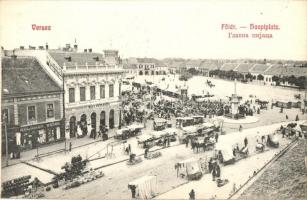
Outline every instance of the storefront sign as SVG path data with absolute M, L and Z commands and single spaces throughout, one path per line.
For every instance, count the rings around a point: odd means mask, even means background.
M 52 122 L 45 124 L 40 124 L 34 125 L 23 127 L 20 128 L 21 133 L 22 132 L 26 132 L 36 130 L 45 129 L 47 126 L 47 128 L 56 127 L 61 125 L 61 121 L 55 121 L 57 122 Z
M 33 125 L 25 127 L 21 127 L 20 130 L 22 132 L 26 132 L 30 131 L 37 130 L 45 128 L 44 124 L 39 124 L 37 125 Z
M 53 122 L 46 124 L 46 126 L 47 128 L 60 126 L 61 124 L 61 122 L 59 121 L 55 121 L 57 122 Z
M 94 108 L 106 106 L 110 104 L 111 103 L 100 103 L 102 104 L 89 105 L 88 108 Z

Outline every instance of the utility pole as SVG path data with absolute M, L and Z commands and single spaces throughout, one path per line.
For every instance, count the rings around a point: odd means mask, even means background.
M 305 87 L 304 91 L 305 89 L 305 94 L 304 105 L 304 109 L 303 113 L 305 113 L 306 109 L 306 105 L 307 101 L 306 99 L 307 87 L 307 81 L 305 81 Z
M 6 146 L 6 166 L 8 166 L 9 162 L 8 147 L 8 142 L 7 127 L 7 122 L 6 124 L 7 117 L 5 113 L 4 113 L 2 117 L 2 118 L 4 125 L 5 136 Z

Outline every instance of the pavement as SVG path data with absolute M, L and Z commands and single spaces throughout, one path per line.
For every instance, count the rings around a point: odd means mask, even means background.
M 106 166 L 103 170 L 107 173 L 107 178 L 102 180 L 103 184 L 107 184 L 104 189 L 97 187 L 92 184 L 87 184 L 90 186 L 83 186 L 80 188 L 88 189 L 96 197 L 103 195 L 106 198 L 111 198 L 126 199 L 131 194 L 127 190 L 127 182 L 146 174 L 153 173 L 159 176 L 159 194 L 166 192 L 166 198 L 169 191 L 186 182 L 172 177 L 174 162 L 193 156 L 199 157 L 205 154 L 193 154 L 190 149 L 187 151 L 183 145 L 178 145 L 178 142 L 171 143 L 171 148 L 162 149 L 163 154 L 162 158 L 146 161 L 134 167 L 127 167 L 123 161 L 128 160 L 128 155 L 124 154 L 124 148 L 130 143 L 132 152 L 138 155 L 142 155 L 145 149 L 139 148 L 135 137 L 128 139 L 127 143 L 123 143 L 119 140 L 112 138 L 106 141 L 99 139 L 94 140 L 88 137 L 79 139 L 73 138 L 67 141 L 67 145 L 71 142 L 73 148 L 71 152 L 62 151 L 43 157 L 37 160 L 33 158 L 38 154 L 36 149 L 21 153 L 21 159 L 11 160 L 9 162 L 11 166 L 3 168 L 4 159 L 6 158 L 2 157 L 2 182 L 12 178 L 30 174 L 37 177 L 42 180 L 46 181 L 50 180 L 51 174 L 25 164 L 20 162 L 27 162 L 36 167 L 52 171 L 57 173 L 62 171 L 61 168 L 66 162 L 70 162 L 72 156 L 80 155 L 84 158 L 89 158 L 93 161 L 89 162 L 88 168 L 94 168 Z M 243 143 L 242 135 L 251 130 L 255 133 L 262 129 L 261 126 L 268 127 L 262 130 L 267 133 L 270 131 L 270 125 L 282 122 L 289 122 L 294 120 L 297 113 L 300 119 L 307 119 L 307 115 L 302 115 L 298 109 L 285 109 L 281 114 L 279 107 L 274 109 L 262 110 L 260 115 L 256 115 L 259 119 L 256 123 L 244 124 L 242 133 L 238 133 L 239 124 L 224 123 L 223 129 L 228 134 L 219 137 L 219 141 L 223 141 L 223 137 L 228 138 L 227 141 L 233 141 L 238 140 Z M 250 169 L 248 163 L 252 163 L 256 167 L 263 165 L 263 161 L 272 156 L 276 152 L 272 151 L 263 153 L 265 159 L 255 156 L 251 156 L 250 158 L 238 163 L 239 168 L 232 168 L 223 170 L 230 179 L 237 183 L 246 179 L 245 174 L 250 175 L 249 171 L 244 170 Z M 83 193 L 73 190 L 64 194 L 60 190 L 56 190 L 59 194 L 50 193 L 50 198 L 66 197 L 67 198 L 75 197 L 75 199 L 87 198 L 88 191 Z M 45 154 L 59 150 L 63 150 L 65 146 L 65 142 L 61 142 L 52 145 L 39 148 L 39 154 Z M 214 192 L 216 191 L 216 185 L 210 181 L 210 175 L 205 175 L 202 179 L 207 183 L 199 182 L 199 186 L 196 184 L 195 188 L 201 187 Z M 185 198 L 188 195 L 190 187 L 182 186 L 181 198 Z M 152 132 L 152 121 L 148 119 L 144 133 Z M 234 170 L 238 172 L 238 169 L 240 174 L 242 174 L 242 180 L 229 173 Z M 196 193 L 196 197 L 201 196 L 207 197 L 209 196 L 198 189 Z M 229 183 L 224 192 L 220 194 L 229 195 Z M 115 135 L 116 129 L 109 133 L 109 136 Z M 112 166 L 108 166 L 117 163 L 116 167 Z M 119 189 L 122 193 L 117 194 Z M 291 95 L 287 94 L 288 99 Z M 123 169 L 123 172 L 117 171 Z M 285 118 L 288 114 L 288 119 Z M 245 161 L 251 159 L 246 163 Z M 96 199 L 91 197 L 90 199 Z
M 229 180 L 228 184 L 218 188 L 216 182 L 212 181 L 212 175 L 208 174 L 204 175 L 199 181 L 192 181 L 188 183 L 156 197 L 155 199 L 179 199 L 188 198 L 188 195 L 191 190 L 194 189 L 196 195 L 196 199 L 208 199 L 212 198 L 219 199 L 227 199 L 233 191 L 234 185 L 237 189 L 253 176 L 253 172 L 256 171 L 257 172 L 277 154 L 283 149 L 289 145 L 293 140 L 286 138 L 282 138 L 282 136 L 278 135 L 279 140 L 280 144 L 279 148 L 268 148 L 267 146 L 266 151 L 260 153 L 256 153 L 255 148 L 256 143 L 256 139 L 259 134 L 258 132 L 267 134 L 271 133 L 282 125 L 284 125 L 287 123 L 279 123 L 266 126 L 258 127 L 244 130 L 244 131 L 221 136 L 216 146 L 231 146 L 235 143 L 241 143 L 242 147 L 244 138 L 247 137 L 249 142 L 248 145 L 249 151 L 250 153 L 248 157 L 237 162 L 233 165 L 227 165 L 221 167 L 221 179 L 227 179 Z M 298 122 L 302 123 L 303 121 Z
M 51 154 L 64 151 L 65 147 L 65 142 L 66 142 L 66 148 L 68 151 L 69 147 L 69 143 L 72 143 L 72 149 L 78 148 L 83 146 L 92 144 L 101 141 L 101 138 L 96 138 L 96 141 L 92 138 L 87 137 L 79 138 L 74 137 L 66 140 L 67 141 L 62 141 L 37 148 L 39 149 L 34 149 L 21 152 L 21 158 L 19 159 L 9 159 L 9 166 L 34 159 L 36 155 L 42 156 L 47 154 Z M 6 164 L 6 157 L 5 154 L 2 158 L 1 166 L 2 168 L 7 167 Z M 114 128 L 116 129 L 109 130 L 108 135 L 110 136 L 108 137 L 113 137 L 118 129 Z
M 237 183 L 237 187 L 248 179 L 253 173 L 253 171 L 259 169 L 292 140 L 285 138 L 280 138 L 280 148 L 275 149 L 271 149 L 259 154 L 254 154 L 254 149 L 255 141 L 251 139 L 255 137 L 259 131 L 267 134 L 280 127 L 281 123 L 249 129 L 246 129 L 241 132 L 235 132 L 225 135 L 220 136 L 219 143 L 225 143 L 225 141 L 230 141 L 230 146 L 232 142 L 231 138 L 235 138 L 238 143 L 243 143 L 244 137 L 248 136 L 250 148 L 250 157 L 242 160 L 233 165 L 222 167 L 222 178 L 230 179 L 230 183 L 220 188 L 217 187 L 210 174 L 205 174 L 200 181 L 195 181 L 187 182 L 187 180 L 176 176 L 176 172 L 174 165 L 178 162 L 192 157 L 197 159 L 201 158 L 205 159 L 212 156 L 215 151 L 210 151 L 195 153 L 184 145 L 177 145 L 174 142 L 171 147 L 158 150 L 163 154 L 159 158 L 148 160 L 143 158 L 143 162 L 132 166 L 127 165 L 126 162 L 120 162 L 113 166 L 107 166 L 101 170 L 105 173 L 105 177 L 77 188 L 68 190 L 56 189 L 46 193 L 46 198 L 59 199 L 98 199 L 102 197 L 105 199 L 130 199 L 131 193 L 127 187 L 128 183 L 136 179 L 146 175 L 153 175 L 157 176 L 158 188 L 158 192 L 160 195 L 155 198 L 160 199 L 187 199 L 189 193 L 192 187 L 196 192 L 196 198 L 208 197 L 210 198 L 220 192 L 225 196 L 218 197 L 228 197 L 229 193 L 233 187 L 233 183 Z M 104 162 L 109 162 L 108 159 L 100 159 L 101 165 Z M 111 159 L 114 161 L 120 156 Z

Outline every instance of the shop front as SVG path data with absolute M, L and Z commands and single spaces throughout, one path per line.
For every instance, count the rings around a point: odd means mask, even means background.
M 21 136 L 21 143 L 20 145 L 22 150 L 34 149 L 42 145 L 43 145 L 59 141 L 65 139 L 64 131 L 60 128 L 64 125 L 62 125 L 62 120 L 58 121 L 56 121 L 42 124 L 38 124 L 26 126 L 24 126 L 20 128 Z

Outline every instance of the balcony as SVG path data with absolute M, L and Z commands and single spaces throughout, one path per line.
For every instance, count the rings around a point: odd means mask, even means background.
M 120 73 L 124 73 L 125 71 L 123 68 L 116 65 L 115 66 L 103 65 L 97 65 L 99 64 L 93 65 L 79 65 L 75 64 L 75 65 L 66 66 L 65 64 L 63 67 L 63 73 L 67 75 L 72 74 L 101 74 Z

